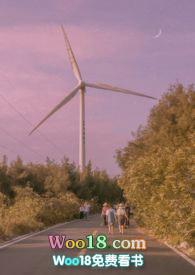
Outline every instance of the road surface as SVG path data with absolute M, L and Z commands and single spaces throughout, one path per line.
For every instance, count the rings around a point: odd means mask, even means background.
M 78 266 L 74 267 L 68 267 L 64 266 L 58 267 L 54 266 L 52 256 L 60 254 L 72 257 L 78 256 L 79 252 L 83 255 L 88 254 L 93 255 L 98 253 L 105 254 L 130 254 L 130 255 L 136 251 L 118 250 L 110 248 L 103 251 L 98 250 L 82 251 L 77 249 L 69 250 L 64 248 L 61 250 L 51 250 L 48 240 L 48 234 L 56 235 L 55 234 L 67 235 L 67 239 L 85 239 L 86 235 L 92 234 L 96 235 L 101 233 L 106 234 L 107 230 L 101 226 L 101 221 L 99 216 L 91 216 L 88 221 L 84 220 L 76 220 L 69 223 L 31 237 L 11 245 L 0 250 L 0 275 L 38 275 L 69 274 L 73 275 L 78 274 L 82 275 L 87 273 L 88 275 L 105 274 L 125 274 L 129 274 L 130 273 L 136 275 L 140 274 L 149 275 L 170 275 L 174 274 L 181 275 L 195 275 L 195 267 L 189 263 L 184 259 L 169 248 L 155 239 L 140 233 L 134 224 L 131 225 L 130 229 L 126 230 L 123 236 L 119 234 L 117 229 L 115 229 L 116 233 L 109 239 L 126 239 L 130 240 L 135 239 L 145 239 L 147 243 L 147 249 L 145 252 L 141 252 L 144 256 L 144 267 L 132 267 L 114 268 L 82 267 Z M 136 253 L 140 253 L 138 250 Z

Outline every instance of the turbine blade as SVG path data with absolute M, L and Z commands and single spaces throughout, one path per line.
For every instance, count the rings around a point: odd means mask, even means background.
M 72 49 L 66 33 L 62 24 L 61 27 L 63 34 L 65 42 L 66 47 L 68 54 L 69 59 L 72 67 L 73 72 L 75 76 L 79 82 L 82 80 L 81 74 L 77 63 Z
M 108 90 L 116 92 L 138 96 L 154 99 L 158 99 L 157 98 L 147 95 L 133 91 L 117 87 L 107 84 L 101 83 L 86 83 L 84 84 L 88 87 L 90 87 L 98 89 Z
M 69 95 L 67 96 L 58 104 L 40 121 L 33 129 L 29 134 L 30 135 L 38 128 L 51 116 L 63 106 L 71 100 L 77 93 L 80 87 L 81 86 L 78 86 L 72 90 L 71 93 L 67 94 Z

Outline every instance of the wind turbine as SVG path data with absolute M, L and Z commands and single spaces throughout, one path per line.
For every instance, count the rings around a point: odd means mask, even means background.
M 140 93 L 125 89 L 114 86 L 108 84 L 100 83 L 93 83 L 85 82 L 82 78 L 79 67 L 78 65 L 72 49 L 69 41 L 63 26 L 61 26 L 62 32 L 63 34 L 68 55 L 72 68 L 74 74 L 77 80 L 77 84 L 69 94 L 58 104 L 38 123 L 30 133 L 29 135 L 30 135 L 38 128 L 51 116 L 67 103 L 79 92 L 80 94 L 80 122 L 79 145 L 79 166 L 81 173 L 84 170 L 86 162 L 85 139 L 85 96 L 86 88 L 92 88 L 111 91 L 116 92 L 132 95 L 149 98 L 151 99 L 155 99 L 157 98 Z

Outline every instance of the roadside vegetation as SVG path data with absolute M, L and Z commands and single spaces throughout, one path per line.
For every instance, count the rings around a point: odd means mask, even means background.
M 4 240 L 15 237 L 15 236 L 42 229 L 47 226 L 62 222 L 78 217 L 79 208 L 81 201 L 90 201 L 94 212 L 105 201 L 112 202 L 121 199 L 121 191 L 116 183 L 116 179 L 111 179 L 105 171 L 93 170 L 90 162 L 81 178 L 79 171 L 76 166 L 65 159 L 60 163 L 47 159 L 46 164 L 23 163 L 20 157 L 19 157 L 9 165 L 5 156 L 0 163 L 0 240 Z
M 117 160 L 122 170 L 122 174 L 119 180 L 119 185 L 124 191 L 124 196 L 135 207 L 135 217 L 139 225 L 143 226 L 153 231 L 156 235 L 169 240 L 173 243 L 178 245 L 183 243 L 192 248 L 195 244 L 195 204 L 194 200 L 195 194 L 195 177 L 194 153 L 195 137 L 195 91 L 193 85 L 185 89 L 181 84 L 177 84 L 170 87 L 169 91 L 165 93 L 156 106 L 152 109 L 145 127 L 140 127 L 136 133 L 133 133 L 133 137 L 126 147 L 117 152 Z

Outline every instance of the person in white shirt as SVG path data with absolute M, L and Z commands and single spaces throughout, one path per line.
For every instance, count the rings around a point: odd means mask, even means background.
M 121 203 L 120 203 L 118 208 L 117 210 L 117 214 L 116 212 L 117 216 L 118 224 L 119 228 L 119 232 L 122 234 L 124 233 L 125 217 L 126 217 L 125 212 L 124 205 Z
M 85 201 L 84 208 L 84 215 L 86 219 L 88 219 L 90 211 L 90 204 L 86 202 Z

